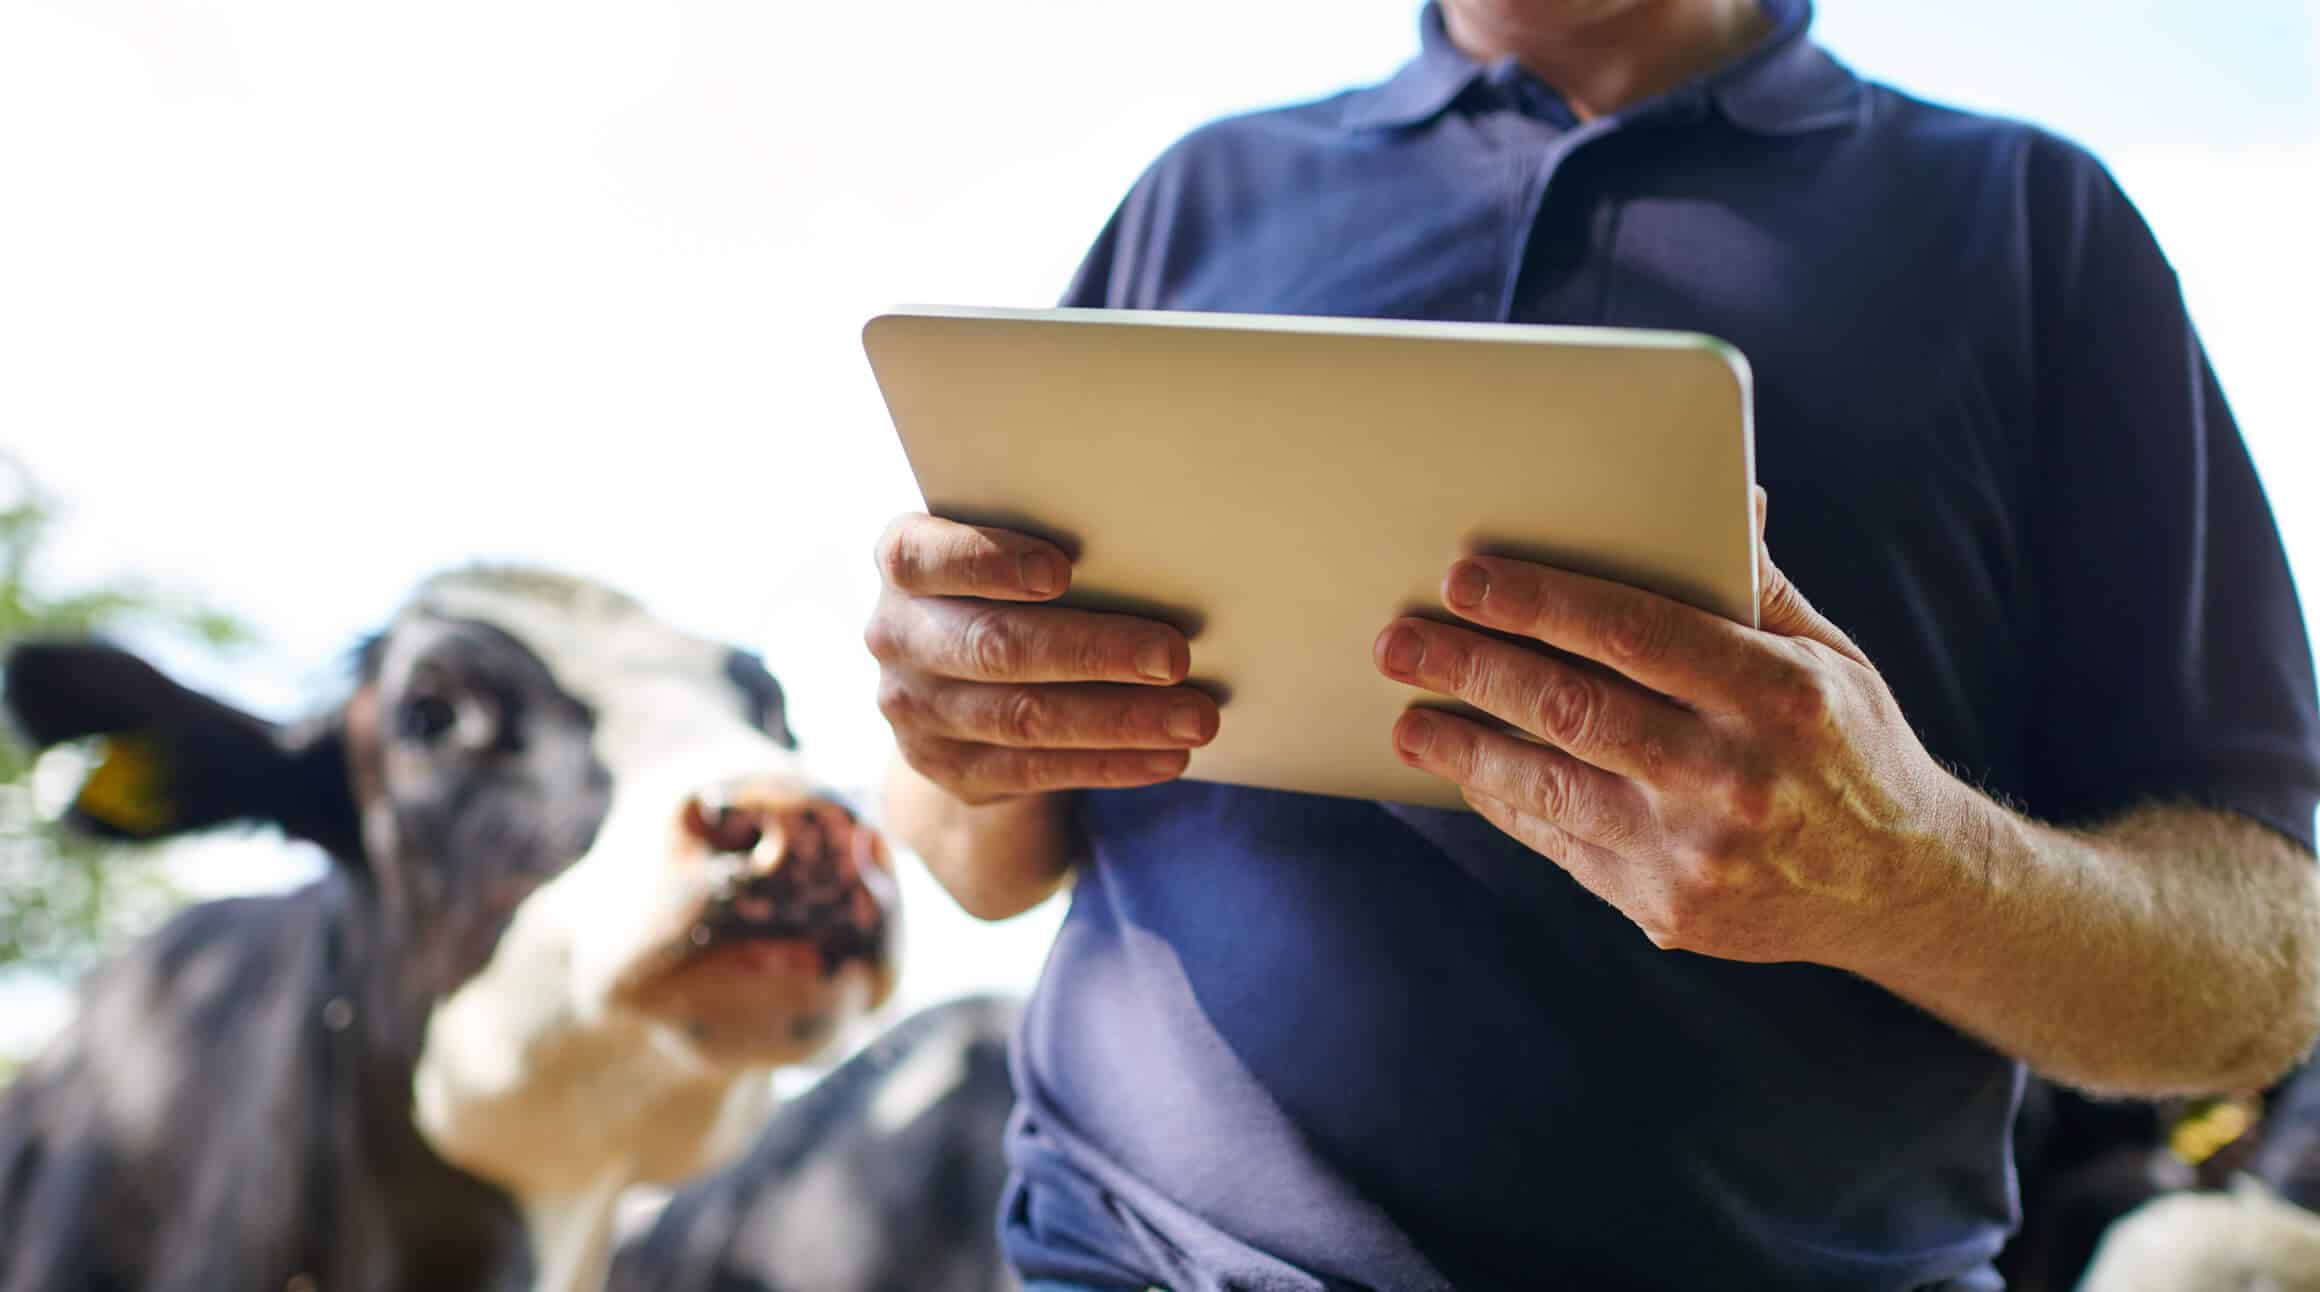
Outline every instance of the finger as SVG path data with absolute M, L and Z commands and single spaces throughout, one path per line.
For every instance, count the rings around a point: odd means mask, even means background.
M 1189 646 L 1182 634 L 1168 625 L 1136 617 L 1053 607 L 1006 606 L 971 600 L 890 596 L 874 617 L 865 639 L 873 655 L 886 664 L 959 680 L 1002 683 L 1103 682 L 1151 686 L 1178 684 L 1189 672 Z
M 1756 490 L 1758 544 L 1756 550 L 1759 593 L 1759 622 L 1763 631 L 1789 637 L 1801 637 L 1820 642 L 1861 663 L 1869 662 L 1858 646 L 1842 630 L 1818 612 L 1772 560 L 1764 535 L 1768 518 L 1769 495 L 1760 486 Z
M 1462 795 L 1470 807 L 1501 830 L 1556 863 L 1592 892 L 1611 900 L 1610 892 L 1621 882 L 1623 869 L 1617 855 L 1579 839 L 1543 817 L 1522 811 L 1503 800 L 1469 789 Z
M 1208 695 L 1187 687 L 1161 688 L 1092 684 L 1005 685 L 964 682 L 891 671 L 882 681 L 878 705 L 891 724 L 952 740 L 1027 749 L 1168 750 L 1201 746 L 1215 737 L 1218 721 L 1217 703 Z
M 1062 594 L 1070 582 L 1070 561 L 1056 545 L 1015 531 L 973 526 L 913 512 L 891 522 L 875 544 L 874 557 L 884 581 L 897 590 L 914 596 L 967 596 L 1001 600 L 1046 600 Z
M 1488 729 L 1470 720 L 1436 710 L 1415 708 L 1405 712 L 1394 727 L 1393 743 L 1405 762 L 1544 819 L 1581 840 L 1614 850 L 1642 834 L 1649 811 L 1636 784 L 1591 766 L 1559 750 Z
M 964 801 L 973 803 L 1025 795 L 1079 789 L 1132 788 L 1162 783 L 1182 775 L 1190 760 L 1186 751 L 1030 750 L 928 738 L 903 742 L 902 753 L 916 770 Z
M 1643 686 L 1692 705 L 1739 711 L 1790 663 L 1751 629 L 1678 601 L 1623 584 L 1523 561 L 1474 555 L 1455 561 L 1443 583 L 1444 605 L 1468 621 L 1524 636 L 1602 665 Z
M 1376 664 L 1387 677 L 1464 701 L 1599 768 L 1656 785 L 1678 786 L 1702 783 L 1710 771 L 1709 732 L 1694 714 L 1599 670 L 1450 625 L 1408 617 L 1390 624 L 1374 645 Z

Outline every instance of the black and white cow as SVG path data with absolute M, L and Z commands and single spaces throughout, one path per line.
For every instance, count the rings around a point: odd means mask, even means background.
M 2307 1064 L 2258 1098 L 2157 1102 L 2092 1099 L 2032 1078 L 2016 1133 L 2025 1224 L 2003 1263 L 2009 1289 L 2032 1292 L 2320 1292 L 2320 1064 Z
M 130 654 L 92 642 L 20 644 L 5 663 L 5 698 L 21 730 L 41 746 L 97 737 L 102 751 L 73 811 L 87 827 L 150 840 L 231 822 L 270 822 L 329 851 L 332 868 L 299 891 L 197 905 L 87 978 L 75 1022 L 0 1098 L 0 1288 L 375 1290 L 599 1286 L 608 1263 L 615 1199 L 629 1185 L 692 1176 L 741 1152 L 769 1113 L 767 1069 L 813 1057 L 891 992 L 895 887 L 883 845 L 801 770 L 778 685 L 754 657 L 671 629 L 619 594 L 558 575 L 476 568 L 431 580 L 364 650 L 350 697 L 316 720 L 279 728 L 179 686 Z
M 678 1189 L 648 1228 L 619 1249 L 609 1287 L 615 1292 L 1003 1292 L 1018 1286 L 1000 1254 L 996 1218 L 1007 1170 L 1002 1147 L 1004 1125 L 1014 1103 L 1007 1049 L 1019 1011 L 1011 1001 L 973 997 L 939 1004 L 885 1031 L 861 1052 L 782 1108 L 741 1161 Z

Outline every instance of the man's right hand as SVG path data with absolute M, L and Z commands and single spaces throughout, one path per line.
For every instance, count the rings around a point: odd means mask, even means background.
M 1060 789 L 1137 787 L 1173 779 L 1184 771 L 1192 749 L 1214 738 L 1219 717 L 1212 697 L 1182 684 L 1189 671 L 1189 647 L 1182 633 L 1158 621 L 1037 604 L 1061 596 L 1072 578 L 1069 559 L 1053 544 L 1019 533 L 910 514 L 894 520 L 878 541 L 875 558 L 885 587 L 863 637 L 882 669 L 878 703 L 910 768 L 964 804 L 981 805 Z

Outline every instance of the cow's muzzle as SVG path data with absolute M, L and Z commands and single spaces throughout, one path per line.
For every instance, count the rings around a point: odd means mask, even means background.
M 691 795 L 679 809 L 680 845 L 688 854 L 683 863 L 706 867 L 708 896 L 688 934 L 691 945 L 703 953 L 740 942 L 777 940 L 807 943 L 819 951 L 825 975 L 852 959 L 880 966 L 886 955 L 888 909 L 894 890 L 889 856 L 881 836 L 835 799 L 742 782 Z

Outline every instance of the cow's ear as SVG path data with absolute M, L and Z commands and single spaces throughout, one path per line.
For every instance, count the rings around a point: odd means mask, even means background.
M 286 730 L 178 684 L 133 654 L 102 642 L 25 642 L 11 649 L 0 671 L 0 697 L 24 734 L 38 747 L 98 737 L 99 757 L 68 812 L 70 822 L 101 837 L 156 840 L 234 821 L 268 822 L 350 857 L 359 833 L 349 782 L 342 727 L 331 721 Z

